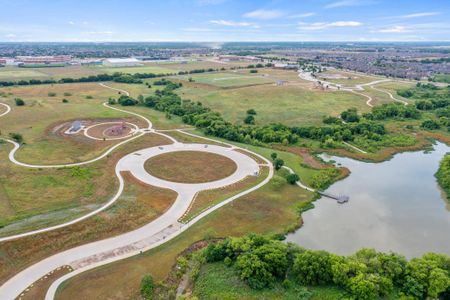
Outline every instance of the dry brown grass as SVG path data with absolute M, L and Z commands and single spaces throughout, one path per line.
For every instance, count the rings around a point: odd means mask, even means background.
M 0 284 L 19 271 L 33 263 L 58 252 L 83 244 L 130 231 L 147 223 L 163 213 L 176 198 L 176 193 L 169 190 L 143 185 L 125 174 L 126 181 L 126 189 L 118 201 L 107 210 L 79 223 L 57 230 L 2 243 L 0 245 Z M 109 158 L 97 164 L 104 168 L 104 176 L 100 178 L 95 191 L 110 196 L 117 191 L 117 180 L 113 178 L 115 164 L 125 154 L 147 147 L 168 144 L 172 141 L 159 135 L 148 134 L 112 153 Z
M 218 180 L 226 177 L 234 173 L 238 166 L 230 159 L 224 156 L 212 153 L 195 151 L 178 151 L 180 152 L 167 153 L 161 154 L 151 158 L 146 161 L 144 167 L 146 171 L 156 177 L 173 182 L 192 183 L 200 183 Z
M 67 282 L 58 293 L 56 299 L 139 299 L 139 285 L 142 278 L 145 274 L 151 274 L 156 281 L 165 279 L 175 262 L 178 254 L 195 242 L 211 236 L 219 237 L 234 236 L 240 236 L 251 232 L 271 234 L 283 231 L 293 224 L 298 224 L 300 220 L 297 210 L 298 205 L 310 200 L 312 195 L 297 187 L 285 184 L 281 186 L 270 182 L 268 185 L 237 200 L 212 213 L 181 235 L 159 247 L 139 255 L 80 274 Z
M 260 172 L 258 176 L 249 176 L 242 180 L 233 184 L 221 188 L 215 189 L 202 191 L 197 194 L 193 202 L 185 216 L 180 221 L 186 222 L 196 216 L 209 207 L 221 202 L 226 199 L 255 185 L 263 180 L 267 177 L 268 173 L 268 167 L 261 167 Z

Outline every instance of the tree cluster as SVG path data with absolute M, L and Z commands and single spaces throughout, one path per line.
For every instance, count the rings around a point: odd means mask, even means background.
M 293 281 L 301 285 L 313 286 L 320 285 L 334 285 L 345 289 L 356 299 L 375 299 L 392 294 L 395 290 L 406 299 L 425 299 L 429 297 L 435 298 L 448 296 L 450 292 L 450 257 L 444 255 L 429 253 L 420 258 L 414 258 L 408 262 L 403 256 L 393 253 L 381 253 L 371 249 L 362 249 L 350 256 L 341 256 L 322 251 L 306 250 L 294 244 L 263 236 L 252 234 L 239 238 L 228 238 L 218 243 L 208 245 L 204 253 L 207 262 L 225 262 L 236 269 L 241 279 L 254 289 L 270 288 L 277 281 L 285 282 Z

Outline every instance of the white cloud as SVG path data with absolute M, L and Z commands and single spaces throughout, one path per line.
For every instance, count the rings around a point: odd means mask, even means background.
M 406 19 L 415 18 L 431 16 L 439 15 L 441 13 L 437 12 L 419 12 L 421 13 L 416 13 L 410 14 L 399 16 L 396 18 L 401 18 Z
M 335 8 L 342 7 L 361 6 L 368 5 L 376 3 L 375 1 L 369 0 L 341 0 L 339 1 L 333 2 L 325 6 L 325 8 Z
M 300 22 L 299 25 L 299 29 L 302 30 L 320 30 L 329 28 L 333 28 L 354 27 L 358 27 L 364 25 L 360 22 L 354 21 L 335 21 L 337 22 L 333 22 L 325 23 L 326 22 L 306 23 Z
M 92 35 L 111 35 L 114 33 L 111 31 L 90 31 L 88 32 L 84 32 L 85 34 Z
M 309 12 L 307 13 L 298 14 L 290 15 L 286 18 L 294 19 L 297 18 L 305 18 L 310 17 L 316 15 L 316 13 L 312 12 Z
M 260 9 L 246 13 L 243 15 L 244 17 L 258 19 L 265 20 L 278 18 L 284 15 L 284 14 L 282 11 L 278 10 L 269 10 Z
M 404 26 L 400 25 L 393 25 L 395 26 L 385 28 L 378 30 L 378 32 L 383 33 L 400 33 L 409 32 L 411 31 Z
M 75 22 L 71 21 L 69 21 L 68 24 L 73 25 L 75 25 Z
M 9 38 L 14 38 L 17 36 L 14 34 L 7 34 L 6 37 Z
M 254 24 L 247 22 L 239 22 L 224 20 L 211 20 L 210 23 L 218 25 L 236 27 L 243 27 L 254 26 Z

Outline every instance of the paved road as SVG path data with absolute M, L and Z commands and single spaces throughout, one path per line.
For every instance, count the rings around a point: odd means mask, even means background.
M 116 237 L 77 247 L 52 256 L 24 270 L 5 283 L 0 289 L 0 299 L 12 299 L 18 295 L 28 286 L 50 271 L 63 265 L 70 265 L 75 270 L 84 271 L 93 267 L 130 256 L 157 246 L 184 231 L 189 226 L 181 224 L 177 221 L 188 208 L 196 192 L 205 189 L 216 188 L 234 183 L 254 174 L 259 168 L 257 163 L 248 156 L 228 148 L 212 145 L 192 144 L 178 143 L 166 146 L 144 149 L 130 154 L 122 158 L 116 166 L 116 175 L 121 178 L 120 171 L 129 171 L 140 180 L 146 183 L 175 190 L 178 194 L 176 201 L 167 212 L 155 220 L 138 229 Z M 143 171 L 143 163 L 150 157 L 163 153 L 190 150 L 216 153 L 234 160 L 238 167 L 235 173 L 224 179 L 208 183 L 196 184 L 187 184 L 168 182 L 152 176 Z M 235 196 L 233 200 L 265 184 L 270 179 L 269 175 L 263 183 Z M 190 222 L 192 224 L 200 220 L 203 216 L 225 204 L 222 204 Z M 52 299 L 57 287 L 57 285 L 49 290 L 49 299 Z M 65 279 L 78 273 L 70 273 L 63 278 Z
M 372 101 L 374 101 L 372 97 L 363 93 L 357 91 L 364 91 L 364 86 L 369 86 L 373 89 L 388 94 L 391 99 L 403 103 L 404 105 L 408 105 L 407 102 L 400 99 L 394 97 L 390 92 L 379 89 L 374 86 L 377 84 L 392 81 L 391 79 L 381 79 L 377 80 L 367 83 L 361 84 L 357 84 L 351 87 L 326 81 L 320 80 L 314 77 L 308 72 L 299 71 L 299 77 L 305 80 L 316 82 L 320 82 L 325 85 L 332 89 L 337 90 L 350 92 L 367 98 L 366 104 L 370 107 L 373 107 Z
M 120 171 L 129 171 L 144 182 L 155 185 L 174 189 L 178 194 L 176 201 L 168 211 L 152 222 L 138 229 L 116 237 L 81 246 L 56 254 L 33 265 L 17 274 L 0 287 L 0 299 L 13 299 L 31 284 L 49 272 L 63 265 L 71 265 L 75 271 L 66 275 L 54 283 L 48 291 L 47 299 L 52 299 L 60 282 L 89 269 L 134 255 L 160 245 L 179 234 L 208 214 L 234 200 L 261 187 L 273 177 L 273 168 L 269 161 L 256 153 L 243 149 L 263 159 L 269 167 L 269 174 L 261 183 L 226 200 L 208 209 L 189 222 L 189 226 L 182 224 L 177 221 L 185 212 L 197 191 L 225 186 L 241 180 L 247 176 L 255 174 L 259 168 L 258 164 L 248 156 L 233 150 L 239 147 L 227 148 L 213 145 L 191 144 L 178 143 L 175 139 L 162 133 L 155 133 L 171 139 L 175 144 L 159 147 L 155 147 L 132 153 L 122 158 L 116 166 L 115 174 L 119 179 L 119 189 L 112 199 L 101 208 L 75 220 L 62 224 L 18 235 L 0 239 L 0 242 L 3 241 L 52 230 L 73 224 L 89 217 L 112 205 L 120 196 L 125 185 Z M 184 150 L 192 150 L 217 153 L 226 156 L 235 161 L 238 166 L 236 172 L 226 178 L 208 183 L 196 184 L 175 184 L 171 182 L 164 181 L 143 172 L 143 162 L 150 157 L 165 152 L 182 151 Z M 94 162 L 104 157 L 121 144 L 141 136 L 144 132 L 111 148 L 104 154 L 92 160 L 75 164 L 47 165 L 35 165 L 23 163 L 16 160 L 14 156 L 20 145 L 13 141 L 7 140 L 15 146 L 11 151 L 9 157 L 12 162 L 25 167 L 38 168 L 47 168 L 79 165 Z M 142 116 L 132 113 L 148 121 L 150 130 L 151 122 Z M 109 106 L 105 103 L 107 107 L 121 111 L 129 112 Z M 190 133 L 185 134 L 196 136 Z
M 11 107 L 8 105 L 4 103 L 0 103 L 0 105 L 6 107 L 6 111 L 1 114 L 0 113 L 0 117 L 1 117 L 7 114 L 11 111 Z

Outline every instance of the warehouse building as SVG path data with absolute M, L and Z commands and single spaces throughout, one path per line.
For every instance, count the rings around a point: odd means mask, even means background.
M 142 65 L 141 61 L 140 61 L 135 58 L 108 58 L 103 61 L 103 65 L 109 67 L 125 67 L 140 66 Z

